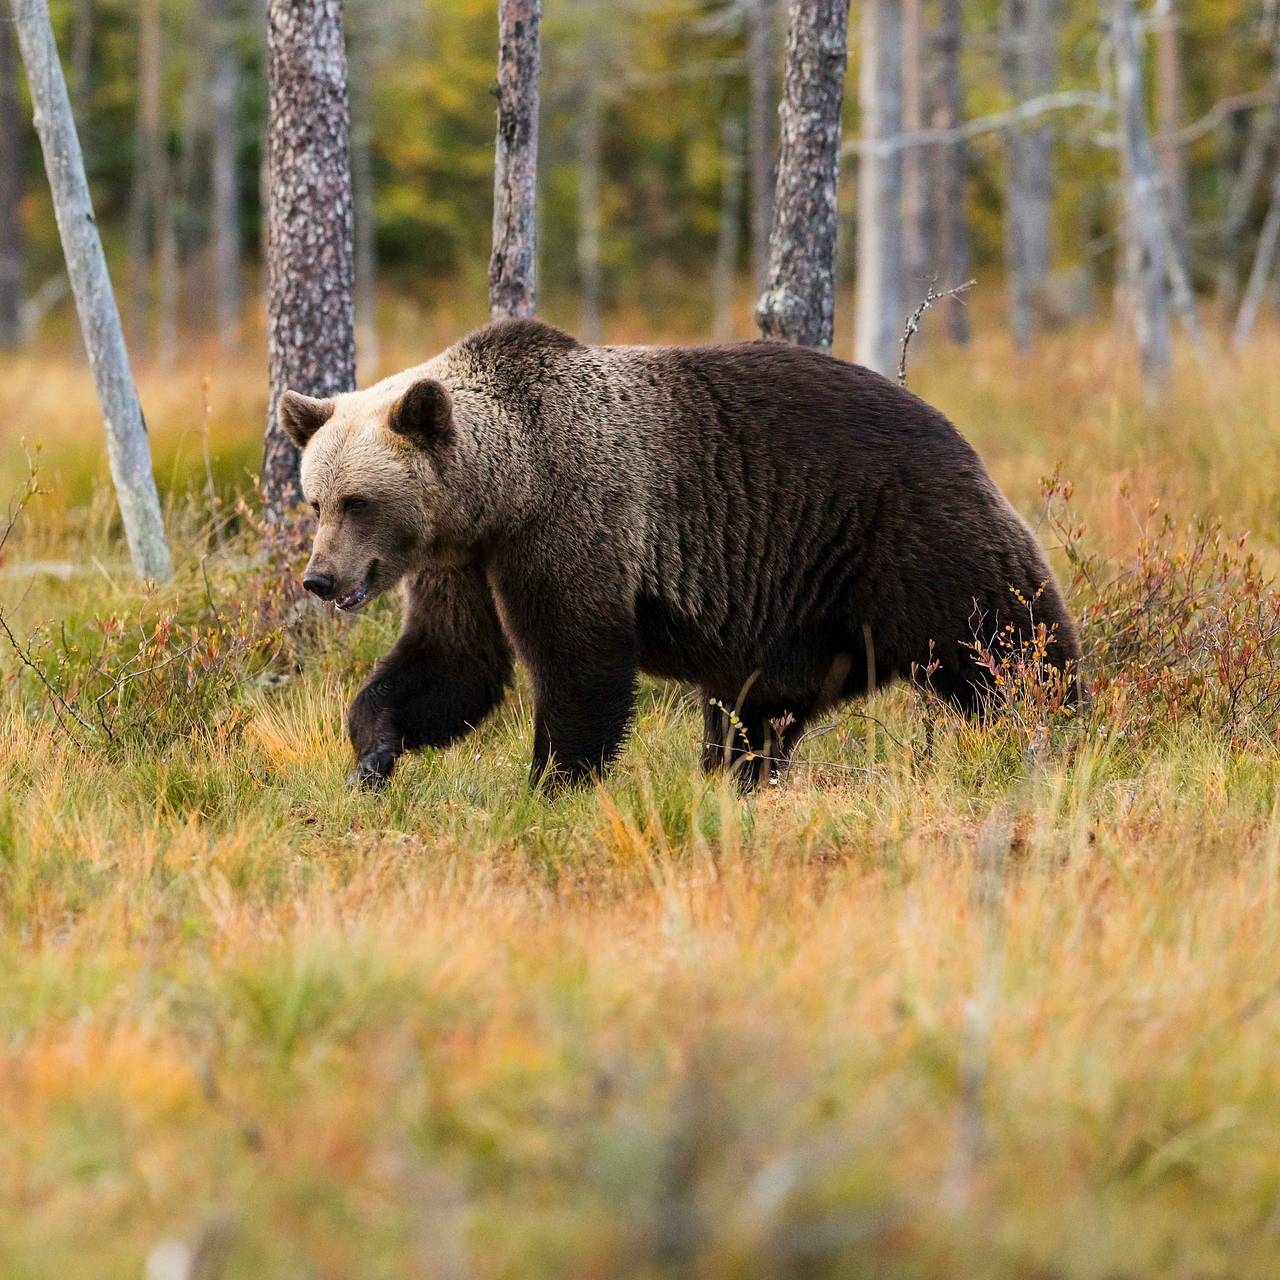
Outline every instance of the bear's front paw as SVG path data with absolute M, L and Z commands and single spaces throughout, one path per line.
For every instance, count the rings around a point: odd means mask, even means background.
M 384 787 L 394 768 L 396 757 L 394 752 L 386 746 L 378 746 L 364 753 L 348 776 L 349 786 L 364 790 L 374 790 Z

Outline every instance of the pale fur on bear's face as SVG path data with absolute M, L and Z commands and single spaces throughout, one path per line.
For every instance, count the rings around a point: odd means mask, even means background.
M 304 583 L 324 582 L 317 594 L 334 601 L 341 611 L 356 611 L 382 592 L 395 586 L 438 538 L 439 515 L 448 505 L 438 476 L 438 450 L 446 447 L 452 435 L 452 401 L 442 382 L 410 372 L 365 390 L 319 400 L 286 390 L 279 403 L 279 422 L 302 451 L 301 480 L 304 495 L 319 521 Z

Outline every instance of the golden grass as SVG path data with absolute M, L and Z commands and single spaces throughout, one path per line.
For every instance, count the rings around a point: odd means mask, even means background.
M 696 776 L 697 714 L 680 692 L 646 684 L 635 738 L 607 786 L 547 802 L 526 793 L 527 692 L 463 747 L 413 760 L 380 797 L 347 794 L 341 706 L 395 625 L 390 606 L 314 640 L 289 680 L 224 691 L 225 709 L 194 730 L 68 745 L 28 680 L 0 693 L 0 1277 L 134 1276 L 182 1246 L 220 1277 L 1062 1277 L 1274 1277 L 1280 1264 L 1280 757 L 1272 746 L 1233 747 L 1194 723 L 1142 742 L 1098 733 L 1031 769 L 1006 730 L 942 722 L 926 759 L 919 704 L 899 690 L 810 743 L 787 785 L 751 801 Z M 1002 339 L 982 337 L 970 352 L 921 351 L 917 387 L 956 417 L 1020 507 L 1035 515 L 1039 477 L 1062 462 L 1098 545 L 1126 547 L 1150 497 L 1248 529 L 1270 563 L 1280 547 L 1274 374 L 1280 333 L 1264 334 L 1248 360 L 1187 368 L 1165 407 L 1144 414 L 1110 332 L 1057 335 L 1033 361 L 1015 362 Z M 0 570 L 0 606 L 24 636 L 51 619 L 75 629 L 140 607 L 112 530 L 90 388 L 75 362 L 46 351 L 0 365 L 1 466 L 18 475 L 17 437 L 41 441 L 54 494 L 35 504 Z M 200 379 L 208 369 L 218 485 L 253 464 L 263 406 L 255 364 L 198 352 L 173 376 L 142 379 L 166 489 L 201 491 Z M 163 599 L 203 607 L 195 530 L 203 500 L 172 499 L 181 573 Z M 70 579 L 21 571 L 41 558 L 75 562 Z M 216 599 L 242 579 L 209 561 Z M 387 364 L 421 356 L 396 336 Z

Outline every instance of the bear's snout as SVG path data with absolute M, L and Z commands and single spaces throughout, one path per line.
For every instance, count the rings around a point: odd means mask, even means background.
M 303 578 L 303 586 L 305 590 L 323 600 L 328 600 L 333 597 L 335 589 L 335 578 L 330 574 L 314 571 L 308 571 Z

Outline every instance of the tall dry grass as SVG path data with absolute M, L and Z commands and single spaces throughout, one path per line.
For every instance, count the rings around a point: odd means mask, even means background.
M 0 563 L 0 606 L 29 655 L 87 720 L 59 728 L 45 688 L 6 650 L 0 717 L 0 1276 L 35 1276 L 506 1277 L 1272 1277 L 1280 1266 L 1280 771 L 1269 712 L 1241 722 L 1224 712 L 1232 661 L 1265 680 L 1275 654 L 1231 584 L 1202 565 L 1185 593 L 1151 591 L 1152 575 L 1190 555 L 1196 515 L 1219 516 L 1232 566 L 1253 550 L 1262 576 L 1277 565 L 1275 379 L 1280 333 L 1265 333 L 1247 359 L 1188 363 L 1165 406 L 1143 410 L 1118 343 L 1104 330 L 1056 335 L 1028 362 L 989 336 L 964 353 L 928 347 L 913 366 L 913 386 L 953 415 L 1045 538 L 1091 558 L 1099 582 L 1078 582 L 1075 603 L 1110 662 L 1088 714 L 1047 724 L 1050 749 L 1032 751 L 1021 721 L 963 725 L 897 689 L 810 741 L 786 785 L 749 801 L 697 776 L 697 711 L 682 690 L 646 683 L 636 732 L 607 786 L 545 802 L 523 788 L 531 717 L 525 689 L 464 746 L 414 759 L 378 797 L 348 794 L 341 706 L 395 629 L 389 604 L 351 626 L 289 609 L 287 547 L 265 561 L 245 516 L 223 523 L 256 460 L 263 401 L 258 361 L 195 350 L 175 374 L 141 379 L 180 564 L 175 584 L 147 594 L 124 573 L 88 380 L 75 360 L 46 350 L 0 364 L 0 463 L 8 492 L 22 477 L 18 437 L 40 443 L 44 483 Z M 414 361 L 451 335 L 390 325 L 386 366 Z M 215 510 L 205 490 L 201 381 L 207 376 Z M 1069 518 L 1041 492 L 1053 471 L 1072 482 Z M 1119 643 L 1144 616 L 1154 625 L 1137 649 Z M 1168 637 L 1167 676 L 1141 664 Z

